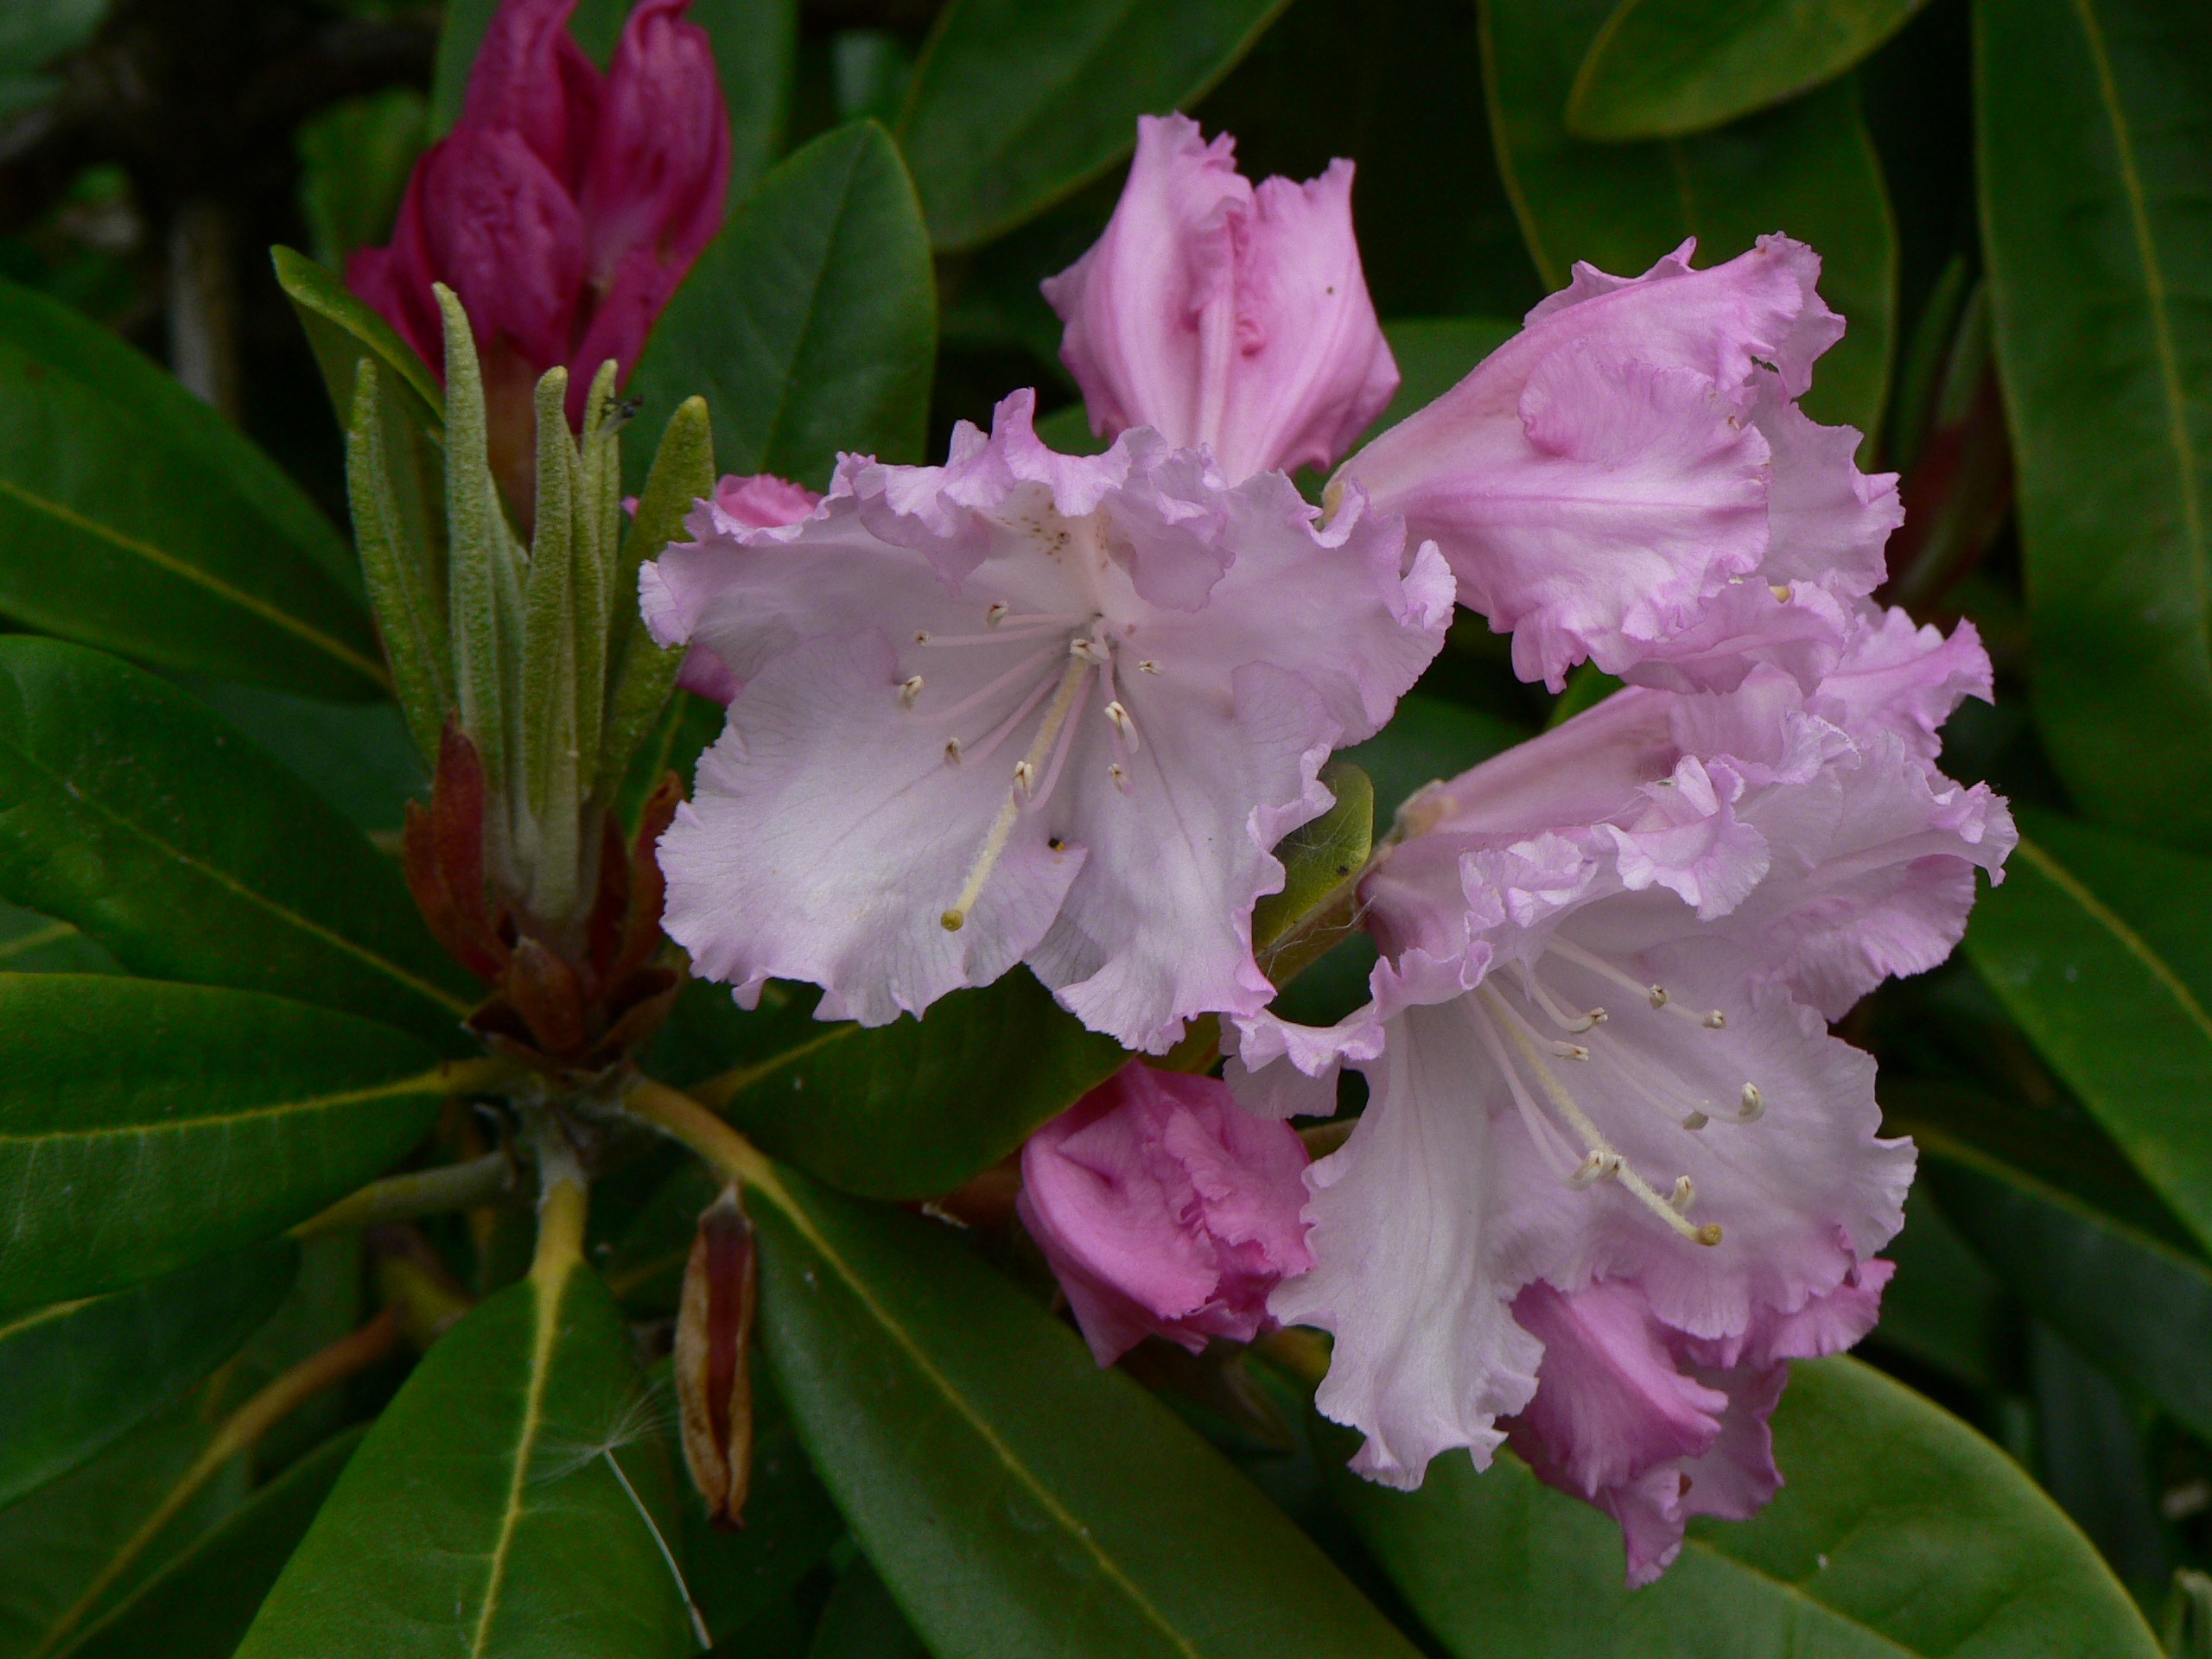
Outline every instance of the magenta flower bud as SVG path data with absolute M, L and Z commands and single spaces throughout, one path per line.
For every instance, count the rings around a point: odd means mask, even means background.
M 1265 1311 L 1268 1294 L 1281 1280 L 1311 1266 L 1300 1217 L 1307 1153 L 1290 1127 L 1243 1112 L 1217 1078 L 1154 1070 L 1134 1060 L 1065 1112 L 1036 1131 L 1024 1147 L 1019 1214 L 1050 1262 L 1094 1357 L 1106 1366 L 1151 1333 L 1198 1352 L 1214 1336 L 1247 1341 L 1274 1325 Z
M 1726 264 L 1694 270 L 1688 242 L 1637 278 L 1618 278 L 1578 264 L 1572 284 L 1529 311 L 1523 328 L 1446 393 L 1381 435 L 1341 468 L 1330 491 L 1357 482 L 1374 511 L 1404 514 L 1410 542 L 1434 540 L 1457 575 L 1459 600 L 1512 636 L 1516 672 L 1559 690 L 1569 668 L 1584 658 L 1632 682 L 1681 690 L 1732 690 L 1757 663 L 1784 668 L 1808 691 L 1840 658 L 1854 606 L 1882 581 L 1885 538 L 1901 520 L 1894 474 L 1864 475 L 1853 462 L 1858 432 L 1816 425 L 1798 409 L 1817 357 L 1842 336 L 1844 325 L 1815 293 L 1819 257 L 1801 244 L 1774 235 Z
M 598 365 L 612 357 L 627 376 L 659 311 L 721 220 L 730 162 L 728 119 L 705 32 L 680 16 L 688 0 L 643 0 L 627 20 L 608 73 L 602 77 L 566 31 L 574 0 L 502 0 L 474 67 L 460 122 L 416 163 L 389 248 L 359 250 L 348 263 L 347 280 L 436 370 L 442 363 L 442 331 L 430 285 L 442 280 L 462 299 L 484 363 L 493 465 L 512 498 L 525 500 L 532 466 L 531 393 L 537 378 L 556 364 L 570 370 L 569 416 L 576 423 Z
M 1128 183 L 1104 234 L 1073 266 L 1043 283 L 1045 294 L 1067 326 L 1060 355 L 1082 387 L 1094 431 L 1107 436 L 1149 425 L 1178 447 L 1208 446 L 1228 483 L 1307 463 L 1325 467 L 1345 452 L 1393 396 L 1400 379 L 1364 284 L 1351 214 L 1351 163 L 1340 160 L 1304 185 L 1273 177 L 1255 188 L 1236 171 L 1233 138 L 1224 134 L 1206 143 L 1195 121 L 1175 115 L 1142 118 Z

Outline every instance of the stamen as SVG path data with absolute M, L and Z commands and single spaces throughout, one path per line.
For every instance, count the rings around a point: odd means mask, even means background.
M 902 707 L 911 709 L 914 707 L 925 683 L 924 676 L 916 674 L 902 682 L 898 690 L 898 698 Z
M 1132 753 L 1137 751 L 1141 747 L 1134 721 L 1124 705 L 1117 700 L 1105 704 L 1104 713 L 1114 726 L 1116 733 Z
M 1590 1156 L 1577 1171 L 1578 1177 L 1595 1160 L 1611 1166 L 1594 1170 L 1589 1179 L 1610 1175 L 1683 1237 L 1707 1246 L 1719 1243 L 1723 1233 L 1717 1224 L 1692 1227 L 1610 1144 L 1543 1060 L 1535 1039 L 1519 1016 L 1494 988 L 1484 985 L 1477 990 L 1498 1016 L 1505 1038 L 1515 1046 L 1554 1106 L 1590 1148 Z
M 986 626 L 992 628 L 997 628 L 1010 613 L 1011 607 L 1006 601 L 995 601 L 987 607 L 984 615 Z
M 1014 709 L 978 744 L 968 758 L 979 760 L 987 758 L 997 748 L 1057 683 L 1048 677 L 1039 681 Z
M 1686 1174 L 1678 1177 L 1669 1198 L 1669 1205 L 1679 1213 L 1686 1213 L 1694 1202 L 1695 1193 L 1694 1184 L 1690 1177 Z
M 1738 1118 L 1745 1122 L 1756 1122 L 1764 1111 L 1763 1095 L 1756 1084 L 1747 1082 L 1743 1086 L 1739 1098 Z
M 948 767 L 957 767 L 962 762 L 962 747 L 957 737 L 948 739 L 944 747 L 944 761 Z
M 1161 671 L 1160 666 L 1154 659 L 1142 658 L 1138 660 L 1136 666 L 1141 671 L 1150 675 L 1159 675 Z
M 1026 801 L 1033 795 L 1035 778 L 1035 767 L 1030 760 L 1025 759 L 1017 762 L 1013 772 L 1014 785 Z
M 1674 1002 L 1665 985 L 1639 982 L 1602 957 L 1555 937 L 1547 949 L 1618 985 L 1645 997 L 1654 1010 L 1665 1010 L 1710 1029 L 1725 1028 L 1726 1016 L 1718 1010 L 1700 1012 Z
M 1126 769 L 1118 762 L 1112 762 L 1108 765 L 1108 773 L 1118 791 L 1126 794 L 1130 787 L 1129 777 Z
M 1693 1111 L 1681 1120 L 1681 1127 L 1694 1133 L 1706 1128 L 1710 1121 L 1709 1116 L 1701 1111 Z
M 1015 781 L 986 835 L 985 841 L 954 905 L 941 913 L 940 923 L 949 932 L 960 931 L 1003 852 L 1023 804 L 1023 791 L 1027 779 L 1033 778 L 1036 766 L 1054 747 L 1093 665 L 1077 654 L 1060 677 L 1056 693 L 1029 750 L 1015 770 Z
M 1109 665 L 1111 659 L 1105 647 L 1087 635 L 1071 639 L 1068 647 L 1069 654 L 1089 666 L 1103 667 Z
M 971 694 L 944 709 L 937 711 L 936 718 L 943 721 L 957 719 L 1015 682 L 1043 667 L 1053 659 L 1055 653 L 1049 648 L 1032 654 L 1002 672 Z
M 1791 588 L 1786 584 L 1770 584 L 1770 591 L 1778 602 L 1788 604 L 1791 596 Z
M 1603 1007 L 1595 1007 L 1580 1016 L 1565 1014 L 1545 988 L 1531 967 L 1522 963 L 1522 976 L 1523 985 L 1530 998 L 1560 1030 L 1571 1034 L 1580 1034 L 1605 1021 L 1607 1015 Z
M 1522 1123 L 1541 1149 L 1552 1158 L 1571 1182 L 1577 1167 L 1575 1156 L 1529 1096 L 1491 1020 L 1477 1001 L 1468 997 L 1459 1003 L 1492 1061 L 1507 1081 Z
M 918 630 L 913 636 L 914 644 L 931 648 L 954 648 L 1014 643 L 1058 632 L 1067 625 L 1040 620 L 1037 625 L 980 634 L 942 635 Z
M 1586 1062 L 1590 1057 L 1590 1050 L 1584 1046 L 1560 1041 L 1553 1041 L 1548 1046 L 1553 1053 L 1559 1058 Z

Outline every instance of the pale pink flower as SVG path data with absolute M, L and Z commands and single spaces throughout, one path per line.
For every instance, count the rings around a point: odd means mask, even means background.
M 1843 323 L 1817 296 L 1818 257 L 1802 244 L 1767 236 L 1751 251 L 1720 266 L 1693 271 L 1689 241 L 1638 278 L 1619 279 L 1579 263 L 1571 286 L 1531 309 L 1524 327 L 1445 395 L 1388 430 L 1341 467 L 1333 484 L 1358 483 L 1375 509 L 1404 513 L 1412 537 L 1436 540 L 1459 579 L 1459 600 L 1512 635 L 1516 672 L 1560 689 L 1568 667 L 1585 658 L 1632 682 L 1684 690 L 1732 688 L 1754 663 L 1779 664 L 1808 688 L 1836 662 L 1853 606 L 1880 582 L 1886 536 L 1901 520 L 1893 474 L 1863 475 L 1853 461 L 1857 432 L 1814 424 L 1798 408 L 1816 358 L 1843 334 Z
M 670 892 L 664 924 L 704 976 L 732 982 L 747 1003 L 772 976 L 822 984 L 821 1016 L 881 1023 L 1026 962 L 1077 1016 L 1132 1047 L 1162 1052 L 1201 1011 L 1257 1012 L 1274 995 L 1249 943 L 1252 904 L 1283 880 L 1272 846 L 1330 803 L 1316 773 L 1331 749 L 1374 733 L 1439 647 L 1450 614 L 1450 575 L 1433 548 L 1406 559 L 1401 524 L 1348 506 L 1326 530 L 1279 473 L 1225 487 L 1206 456 L 1138 429 L 1094 458 L 1053 454 L 1031 431 L 1032 393 L 1001 404 L 990 436 L 963 423 L 944 467 L 893 467 L 846 456 L 821 506 L 797 524 L 752 529 L 709 503 L 690 520 L 696 543 L 671 547 L 642 576 L 643 612 L 655 639 L 712 649 L 737 685 L 724 734 L 702 761 L 694 797 L 660 844 Z
M 1302 186 L 1276 176 L 1255 187 L 1236 172 L 1230 136 L 1205 142 L 1196 122 L 1174 115 L 1139 118 L 1137 148 L 1120 202 L 1102 238 L 1073 265 L 1042 285 L 1066 327 L 1060 355 L 1082 387 L 1094 431 L 1105 436 L 1149 425 L 1176 447 L 1205 446 L 1230 484 L 1264 471 L 1329 465 L 1344 454 L 1389 402 L 1400 380 L 1364 284 L 1350 210 L 1353 166 L 1342 159 Z
M 1033 1135 L 1021 1153 L 1020 1217 L 1047 1257 L 1093 1355 L 1105 1366 L 1150 1333 L 1199 1351 L 1211 1336 L 1248 1341 L 1274 1325 L 1266 1310 L 1267 1295 L 1281 1278 L 1311 1266 L 1300 1217 L 1308 1154 L 1294 1130 L 1239 1110 L 1225 1084 L 1211 1077 L 1160 1071 L 1135 1061 Z
M 821 502 L 820 493 L 772 474 L 726 475 L 717 481 L 712 495 L 710 521 L 719 531 L 768 528 L 794 523 L 810 515 Z M 683 689 L 727 705 L 741 688 L 739 680 L 709 645 L 694 642 L 687 652 L 677 681 Z M 658 638 L 690 632 L 689 625 L 659 621 L 648 614 L 647 624 Z M 657 588 L 647 602 L 661 596 Z
M 660 308 L 722 220 L 730 163 L 729 125 L 706 32 L 681 16 L 689 0 L 641 0 L 628 17 L 604 77 L 578 48 L 565 27 L 575 0 L 501 0 L 474 62 L 460 121 L 416 162 L 388 247 L 360 249 L 347 264 L 346 280 L 442 374 L 443 327 L 431 284 L 444 282 L 465 305 L 484 365 L 497 465 L 528 454 L 532 386 L 547 368 L 569 367 L 570 420 L 580 421 L 588 385 L 601 361 L 613 358 L 627 375 Z
M 1872 1320 L 1877 1252 L 1898 1228 L 1914 1157 L 1909 1141 L 1879 1140 L 1872 1059 L 1828 1034 L 1825 1025 L 1883 977 L 1934 966 L 1962 932 L 1977 867 L 1996 874 L 2014 835 L 2002 800 L 1934 771 L 1931 732 L 1963 693 L 1986 690 L 1986 664 L 1968 632 L 1949 639 L 1864 607 L 1853 616 L 1837 669 L 1809 695 L 1777 668 L 1754 667 L 1733 693 L 1690 695 L 1636 687 L 1413 801 L 1361 897 L 1379 947 L 1372 1005 L 1329 1033 L 1282 1031 L 1270 1015 L 1240 1017 L 1233 1084 L 1258 1109 L 1329 1111 L 1338 1055 L 1367 1072 L 1370 1102 L 1346 1145 L 1308 1171 L 1314 1269 L 1277 1290 L 1270 1311 L 1336 1333 L 1320 1408 L 1368 1435 L 1353 1467 L 1389 1484 L 1416 1485 L 1433 1456 L 1463 1445 L 1484 1462 L 1516 1413 L 1554 1454 L 1560 1479 L 1620 1513 L 1641 1573 L 1697 1506 L 1662 1501 L 1668 1481 L 1716 1454 L 1734 1471 L 1711 1494 L 1714 1504 L 1753 1503 L 1761 1387 L 1754 1376 L 1644 1376 L 1639 1404 L 1671 1423 L 1626 1445 L 1605 1440 L 1597 1405 L 1570 1434 L 1580 1395 L 1567 1361 L 1541 1369 L 1554 1338 L 1600 1340 L 1553 1317 L 1599 1285 L 1636 1303 L 1619 1341 L 1715 1374 L 1841 1345 Z

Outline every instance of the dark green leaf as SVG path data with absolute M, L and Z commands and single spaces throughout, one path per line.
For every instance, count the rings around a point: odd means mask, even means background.
M 167 665 L 331 696 L 369 695 L 385 673 L 365 613 L 353 593 L 352 562 L 342 541 L 296 485 L 213 410 L 106 331 L 42 295 L 0 281 L 0 610 L 29 625 Z
M 296 1249 L 285 1243 L 270 1244 L 105 1295 L 0 1317 L 0 1505 L 5 1505 L 96 1454 L 124 1433 L 168 1406 L 238 1349 L 283 1299 L 296 1268 Z
M 1412 1649 L 1285 1516 L 1174 1415 L 1119 1371 L 1097 1368 L 1074 1334 L 970 1254 L 952 1229 L 896 1210 L 837 1198 L 793 1173 L 752 1205 L 762 1245 L 761 1301 L 766 1343 L 786 1402 L 821 1474 L 904 1611 L 940 1659 L 1018 1654 L 1105 1656 L 1410 1656 Z
M 2022 813 L 2024 834 L 2001 886 L 1982 895 L 1965 941 L 1970 958 L 2021 1027 L 2144 1176 L 2201 1240 L 2212 1241 L 2212 1122 L 2204 1104 L 2212 1096 L 2212 1016 L 2207 1011 L 2212 969 L 2208 927 L 2212 913 L 2212 869 L 2205 862 L 2044 815 Z
M 2159 0 L 2012 0 L 1977 8 L 1977 109 L 1984 233 L 1998 352 L 2014 440 L 2025 575 L 2036 645 L 2036 714 L 2051 755 L 2088 816 L 2197 851 L 2212 853 L 2212 358 L 2202 319 L 2212 302 L 2212 242 L 2203 232 L 2212 188 L 2204 164 L 2204 135 L 2212 120 L 2212 9 Z
M 721 470 L 743 474 L 770 473 L 823 488 L 836 452 L 848 449 L 901 462 L 920 459 L 935 343 L 935 289 L 919 207 L 897 151 L 880 125 L 861 121 L 826 134 L 778 165 L 703 252 L 656 324 L 629 385 L 655 423 L 693 393 L 707 397 Z
M 939 249 L 970 247 L 1017 225 L 1103 171 L 1132 149 L 1138 116 L 1189 105 L 1230 69 L 1279 14 L 1286 0 L 955 0 L 940 15 L 915 73 L 899 133 Z
M 1884 405 L 1896 299 L 1896 244 L 1883 177 L 1851 83 L 1840 83 L 1713 134 L 1629 145 L 1593 145 L 1567 135 L 1562 113 L 1570 79 L 1611 6 L 1611 0 L 1484 0 L 1484 74 L 1498 156 L 1534 259 L 1548 283 L 1563 287 L 1578 259 L 1619 275 L 1639 274 L 1690 234 L 1699 238 L 1698 263 L 1713 265 L 1747 250 L 1759 235 L 1780 231 L 1810 245 L 1824 257 L 1821 296 L 1849 321 L 1849 334 L 1819 362 L 1805 407 L 1817 418 L 1875 431 Z
M 118 971 L 115 960 L 70 924 L 10 906 L 0 905 L 0 972 L 54 972 L 93 973 Z
M 1518 321 L 1490 316 L 1393 321 L 1382 326 L 1402 378 L 1398 391 L 1367 435 L 1370 438 L 1394 425 L 1455 385 L 1486 356 L 1520 329 Z
M 1079 402 L 1054 411 L 1035 423 L 1036 434 L 1049 448 L 1065 454 L 1101 454 L 1109 446 L 1109 441 L 1092 432 L 1086 409 Z
M 440 951 L 417 918 L 396 867 L 295 776 L 181 690 L 113 658 L 63 643 L 21 635 L 0 639 L 0 894 L 78 927 L 137 974 L 274 992 L 379 1018 L 435 1040 L 457 1041 L 470 982 Z
M 358 1428 L 334 1436 L 303 1457 L 245 1501 L 233 1515 L 179 1554 L 64 1652 L 68 1659 L 141 1659 L 157 1653 L 163 1659 L 231 1659 L 257 1609 L 362 1438 Z
M 1513 1655 L 1516 1659 L 1705 1659 L 1717 1651 L 1821 1655 L 1823 1659 L 1900 1659 L 1901 1655 L 2099 1655 L 2101 1659 L 2156 1659 L 2159 1649 L 2126 1592 L 2057 1509 L 2004 1453 L 1929 1402 L 1864 1364 L 1842 1357 L 1794 1363 L 1790 1385 L 1773 1418 L 1776 1459 L 1789 1483 L 1761 1516 L 1749 1522 L 1694 1522 L 1681 1555 L 1654 1586 L 1624 1590 L 1618 1526 L 1602 1512 L 1539 1484 L 1518 1460 L 1503 1455 L 1482 1475 L 1458 1453 L 1438 1459 L 1418 1492 L 1397 1493 L 1342 1473 L 1337 1489 L 1366 1541 L 1431 1630 L 1454 1656 Z
M 109 0 L 16 0 L 0 17 L 0 74 L 13 75 L 39 69 L 89 41 L 106 15 Z
M 686 1659 L 696 1650 L 684 1604 L 653 1529 L 667 1536 L 676 1519 L 658 1440 L 633 1446 L 641 1389 L 630 1336 L 607 1289 L 581 1265 L 551 1273 L 541 1268 L 480 1304 L 438 1341 L 372 1429 L 279 1578 L 238 1653 L 238 1659 L 409 1659 L 409 1656 L 562 1656 L 562 1659 Z M 652 1505 L 650 1527 L 638 1502 Z
M 1375 800 L 1372 781 L 1356 766 L 1338 759 L 1324 767 L 1319 779 L 1335 795 L 1335 804 L 1322 816 L 1289 833 L 1273 850 L 1286 868 L 1283 889 L 1259 899 L 1252 914 L 1252 939 L 1258 964 L 1278 985 L 1288 982 L 1298 972 L 1355 930 L 1354 888 L 1367 863 L 1374 838 Z
M 429 132 L 433 140 L 442 136 L 460 117 L 465 99 L 469 73 L 499 0 L 448 0 L 442 8 L 440 32 L 435 53 L 429 113 Z
M 134 1563 L 97 1594 L 94 1583 L 210 1444 L 214 1427 L 202 1419 L 199 1400 L 188 1398 L 115 1443 L 103 1454 L 0 1512 L 0 1659 L 48 1659 L 67 1636 L 99 1616 L 236 1509 L 246 1489 L 245 1458 L 234 1459 L 192 1497 L 179 1513 L 142 1546 Z
M 309 224 L 315 257 L 328 269 L 342 269 L 348 256 L 361 247 L 386 242 L 413 163 L 424 146 L 427 105 L 422 93 L 411 86 L 394 86 L 372 95 L 340 100 L 300 125 L 296 141 L 301 164 L 300 199 Z
M 0 1211 L 11 1218 L 0 1241 L 0 1308 L 19 1308 L 141 1282 L 276 1234 L 374 1176 L 427 1130 L 447 1090 L 429 1050 L 410 1037 L 356 1018 L 263 995 L 114 977 L 0 974 L 0 1050 L 9 1059 L 0 1080 Z
M 2007 1307 L 2002 1286 L 1980 1262 L 1938 1205 L 1927 1177 L 1929 1164 L 1923 1160 L 1921 1179 L 1906 1198 L 1904 1228 L 1882 1252 L 1895 1263 L 1897 1273 L 1882 1294 L 1881 1320 L 1872 1340 L 1885 1349 L 1899 1351 L 1978 1389 L 1996 1391 L 1999 1382 L 1999 1356 L 2007 1334 Z
M 753 193 L 780 148 L 790 100 L 797 48 L 798 7 L 794 0 L 694 0 L 686 16 L 708 30 L 724 100 L 729 113 L 732 148 L 729 200 L 734 207 Z
M 694 1054 L 728 1069 L 691 1089 L 774 1156 L 788 1159 L 843 1190 L 887 1198 L 919 1198 L 944 1192 L 1014 1150 L 1036 1126 L 1060 1111 L 1118 1068 L 1128 1056 L 1111 1039 L 1085 1030 L 1026 969 L 1016 969 L 989 987 L 957 991 L 933 1006 L 925 1020 L 906 1016 L 879 1028 L 811 1020 L 812 998 L 772 985 L 754 1015 L 735 1011 L 725 987 L 701 985 L 682 1009 L 667 1053 L 688 1038 Z M 663 1073 L 679 1079 L 698 1070 L 677 1065 Z M 684 1014 L 707 1026 L 704 1033 L 683 1030 Z
M 429 779 L 397 705 L 388 701 L 338 703 L 194 677 L 180 677 L 180 683 L 248 738 L 280 760 L 349 822 L 362 830 L 396 836 L 404 825 L 405 802 L 427 798 Z
M 279 245 L 270 251 L 277 281 L 290 299 L 317 358 L 340 425 L 352 419 L 357 366 L 365 356 L 391 370 L 391 381 L 400 406 L 424 431 L 439 431 L 443 421 L 443 395 L 431 368 L 378 313 L 351 292 L 336 275 L 291 249 Z
M 1925 0 L 1620 0 L 1582 62 L 1567 100 L 1567 125 L 1580 137 L 1620 141 L 1679 136 L 1718 125 L 1806 91 L 1848 70 L 1901 28 Z
M 1972 1246 L 2027 1306 L 2088 1360 L 2154 1398 L 2197 1434 L 2212 1436 L 2212 1376 L 2203 1360 L 2212 1344 L 2212 1267 L 1969 1145 L 1921 1134 L 1923 1178 Z
M 929 1659 L 929 1650 L 914 1633 L 879 1576 L 864 1559 L 855 1560 L 839 1579 L 824 1605 L 809 1653 L 809 1659 Z

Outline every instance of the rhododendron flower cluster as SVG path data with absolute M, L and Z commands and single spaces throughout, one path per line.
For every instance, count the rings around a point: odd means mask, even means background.
M 1819 299 L 1814 252 L 1780 236 L 1706 270 L 1685 246 L 1632 280 L 1585 267 L 1464 381 L 1345 460 L 1314 510 L 1286 469 L 1337 462 L 1388 402 L 1398 378 L 1361 280 L 1345 162 L 1304 185 L 1238 176 L 1230 144 L 1179 117 L 1143 122 L 1128 186 L 1102 240 L 1046 287 L 1104 455 L 1058 455 L 1034 436 L 1029 392 L 1003 401 L 988 434 L 963 425 L 942 467 L 843 458 L 824 498 L 777 480 L 728 480 L 642 580 L 646 624 L 728 716 L 662 848 L 671 934 L 748 1002 L 772 976 L 819 983 L 821 1015 L 880 1023 L 1027 963 L 1086 1024 L 1159 1054 L 1200 1014 L 1223 1017 L 1229 1084 L 1130 1065 L 1028 1141 L 1020 1206 L 1102 1364 L 1143 1338 L 1251 1339 L 1275 1319 L 1334 1334 L 1319 1407 L 1365 1434 L 1355 1470 L 1407 1487 L 1442 1452 L 1513 1446 L 1542 1478 L 1616 1516 L 1636 1584 L 1672 1560 L 1690 1515 L 1749 1516 L 1779 1487 L 1766 1426 L 1792 1358 L 1847 1348 L 1874 1324 L 1915 1153 L 1879 1135 L 1872 1061 L 1826 1029 L 1880 980 L 1942 962 L 2014 840 L 2004 802 L 1936 771 L 1940 725 L 1991 677 L 1970 625 L 1946 636 L 1872 603 L 1898 511 L 1893 478 L 1859 471 L 1856 432 L 1815 424 L 1796 404 L 1844 325 Z M 1330 804 L 1317 774 L 1330 751 L 1375 733 L 1438 648 L 1455 596 L 1513 635 L 1516 668 L 1556 688 L 1585 659 L 1630 682 L 1592 709 L 1410 801 L 1357 888 L 1358 915 L 1380 949 L 1369 1004 L 1325 1032 L 1286 1024 L 1252 950 L 1253 905 L 1284 880 L 1272 848 Z M 1285 1117 L 1334 1113 L 1338 1067 L 1364 1071 L 1370 1101 L 1340 1148 L 1311 1166 Z

